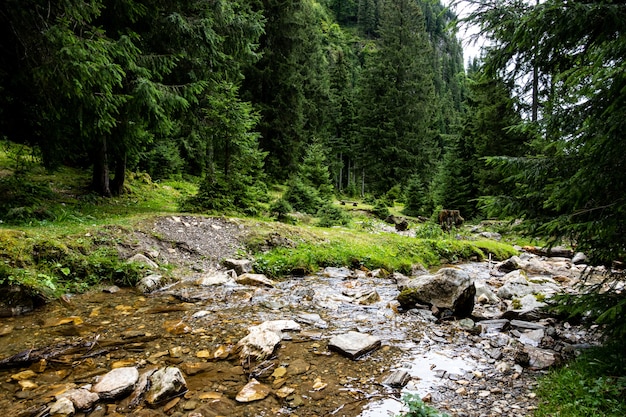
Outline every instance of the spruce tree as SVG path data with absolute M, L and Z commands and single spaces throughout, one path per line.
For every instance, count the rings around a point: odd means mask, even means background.
M 322 20 L 324 13 L 317 3 L 310 0 L 301 1 L 293 0 L 284 1 L 270 0 L 263 0 L 254 5 L 265 18 L 265 32 L 260 41 L 261 60 L 248 70 L 244 81 L 245 99 L 250 101 L 260 110 L 261 120 L 259 125 L 262 149 L 269 152 L 266 164 L 266 170 L 272 179 L 283 180 L 296 170 L 307 143 L 312 137 L 326 136 L 327 125 L 324 118 L 328 101 L 328 78 L 322 46 Z
M 431 128 L 434 93 L 432 81 L 432 65 L 428 62 L 429 46 L 422 11 L 413 0 L 386 1 L 381 1 L 380 39 L 366 56 L 360 87 L 359 114 L 361 153 L 364 159 L 365 181 L 373 192 L 382 194 L 398 183 L 404 183 L 414 174 L 422 175 L 427 182 L 432 177 L 432 165 L 437 153 Z
M 482 2 L 469 19 L 479 24 L 493 41 L 493 46 L 486 58 L 486 67 L 490 75 L 500 74 L 511 80 L 531 68 L 539 77 L 517 78 L 522 84 L 521 92 L 532 90 L 531 119 L 520 127 L 533 134 L 532 154 L 524 158 L 493 158 L 494 163 L 501 163 L 515 186 L 505 198 L 494 199 L 492 207 L 502 216 L 514 216 L 528 219 L 533 232 L 544 234 L 553 244 L 565 240 L 587 254 L 592 264 L 621 265 L 626 261 L 626 232 L 623 214 L 626 210 L 626 173 L 623 156 L 626 150 L 626 143 L 623 139 L 626 105 L 624 98 L 626 62 L 626 7 L 620 2 L 601 0 L 586 2 L 572 2 L 561 0 L 550 0 L 534 4 L 518 2 Z M 595 318 L 623 341 L 626 331 L 624 316 L 626 301 L 623 290 L 624 272 L 613 268 L 612 285 L 595 287 L 595 291 L 573 303 L 569 311 Z

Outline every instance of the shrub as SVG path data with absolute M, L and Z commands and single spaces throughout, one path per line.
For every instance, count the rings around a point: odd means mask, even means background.
M 380 199 L 375 202 L 372 212 L 376 217 L 383 220 L 387 218 L 390 214 L 390 212 L 386 204 L 383 200 Z
M 55 195 L 48 184 L 38 183 L 19 176 L 13 175 L 0 179 L 0 216 L 5 222 L 12 223 L 26 223 L 31 220 L 47 220 L 54 219 L 55 215 L 48 207 L 49 201 L 53 199 Z
M 403 397 L 403 402 L 408 407 L 408 411 L 400 413 L 397 417 L 448 417 L 449 415 L 441 412 L 434 408 L 427 405 L 415 394 L 408 394 Z
M 323 202 L 317 190 L 311 186 L 307 185 L 298 177 L 293 177 L 290 182 L 289 187 L 283 198 L 292 206 L 294 210 L 310 214 L 316 214 Z
M 349 215 L 342 209 L 331 204 L 326 204 L 319 209 L 317 215 L 320 219 L 318 225 L 322 227 L 330 227 L 340 225 L 348 225 L 350 221 Z
M 289 202 L 282 197 L 271 204 L 269 210 L 272 216 L 275 216 L 277 220 L 282 222 L 289 223 L 293 223 L 294 219 L 289 215 L 293 211 L 293 207 L 289 203 Z

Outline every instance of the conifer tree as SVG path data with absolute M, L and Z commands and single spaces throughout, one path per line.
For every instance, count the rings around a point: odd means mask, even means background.
M 384 193 L 396 184 L 403 184 L 414 174 L 420 174 L 428 182 L 431 176 L 431 168 L 437 153 L 431 128 L 434 93 L 432 81 L 432 66 L 428 61 L 429 47 L 422 12 L 417 3 L 411 0 L 385 1 L 381 2 L 380 38 L 376 45 L 366 57 L 361 82 L 359 115 L 361 152 L 364 158 L 366 182 L 374 193 Z
M 54 4 L 38 0 L 27 0 L 23 2 L 9 1 L 0 6 L 0 18 L 9 28 L 0 48 L 11 53 L 16 62 L 2 61 L 2 71 L 8 76 L 4 88 L 16 102 L 25 103 L 6 114 L 12 119 L 24 121 L 20 130 L 41 150 L 45 163 L 51 167 L 61 163 L 90 163 L 93 171 L 92 188 L 104 196 L 118 194 L 122 191 L 127 167 L 148 166 L 146 155 L 155 156 L 155 149 L 173 153 L 162 162 L 181 165 L 181 155 L 176 155 L 178 146 L 172 146 L 171 138 L 207 138 L 206 131 L 185 131 L 184 126 L 202 126 L 202 109 L 206 96 L 220 91 L 220 84 L 240 81 L 242 67 L 255 57 L 254 46 L 261 31 L 260 17 L 238 2 L 167 1 L 117 0 L 70 1 Z M 6 137 L 19 141 L 21 133 L 8 122 L 0 124 Z
M 494 163 L 500 163 L 508 172 L 510 181 L 516 185 L 504 198 L 494 199 L 491 207 L 502 216 L 525 217 L 535 233 L 543 233 L 553 244 L 566 239 L 587 254 L 592 264 L 621 265 L 626 261 L 626 232 L 624 218 L 626 210 L 626 173 L 623 156 L 626 150 L 626 143 L 623 139 L 626 105 L 624 98 L 626 62 L 626 8 L 623 3 L 609 0 L 579 2 L 548 0 L 531 4 L 515 1 L 480 1 L 470 19 L 480 25 L 493 42 L 485 64 L 489 75 L 500 75 L 512 80 L 530 69 L 542 77 L 516 78 L 523 85 L 521 91 L 532 91 L 531 120 L 520 127 L 534 135 L 531 155 L 523 158 L 493 158 Z M 573 302 L 568 308 L 570 312 L 595 318 L 623 342 L 626 332 L 625 318 L 626 300 L 623 290 L 624 270 L 613 269 L 608 286 L 594 287 L 592 292 Z
M 281 1 L 273 0 L 263 0 L 256 3 L 256 9 L 265 16 L 265 32 L 260 41 L 261 60 L 247 72 L 244 83 L 245 99 L 249 100 L 259 108 L 261 117 L 259 127 L 261 135 L 261 147 L 269 153 L 266 165 L 266 170 L 272 179 L 285 180 L 297 167 L 309 138 L 319 136 L 326 136 L 327 125 L 324 118 L 328 101 L 328 73 L 325 66 L 326 62 L 322 47 L 321 20 L 324 14 L 319 4 L 311 0 L 300 1 L 296 0 Z

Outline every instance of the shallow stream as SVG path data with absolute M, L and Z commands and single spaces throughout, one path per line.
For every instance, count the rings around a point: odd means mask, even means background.
M 496 401 L 523 403 L 498 415 L 524 416 L 532 409 L 534 376 L 526 374 L 517 375 L 504 387 L 501 378 L 489 378 L 493 360 L 486 359 L 481 347 L 484 342 L 459 329 L 455 322 L 434 322 L 428 314 L 397 312 L 397 286 L 390 278 L 378 278 L 341 269 L 330 269 L 318 275 L 285 279 L 272 288 L 229 285 L 198 287 L 195 276 L 154 294 L 144 295 L 132 289 L 122 289 L 114 293 L 95 291 L 50 304 L 31 314 L 2 320 L 0 327 L 0 360 L 19 353 L 38 352 L 47 347 L 64 353 L 31 364 L 35 373 L 21 380 L 16 375 L 28 369 L 30 364 L 0 369 L 0 407 L 11 416 L 34 416 L 59 393 L 70 388 L 93 383 L 95 378 L 117 367 L 134 366 L 140 369 L 170 365 L 178 366 L 184 373 L 188 389 L 184 395 L 154 409 L 140 407 L 129 412 L 126 399 L 99 405 L 92 410 L 75 414 L 81 416 L 127 415 L 163 416 L 271 416 L 276 415 L 369 417 L 390 416 L 401 411 L 401 392 L 413 392 L 428 399 L 452 415 L 479 415 Z M 301 332 L 288 332 L 272 358 L 262 364 L 242 363 L 235 349 L 237 342 L 247 334 L 249 326 L 276 319 L 292 319 L 302 324 Z M 351 330 L 374 335 L 382 339 L 382 347 L 356 361 L 326 348 L 331 336 Z M 294 389 L 288 396 L 271 395 L 260 401 L 239 404 L 234 398 L 251 377 L 271 386 L 275 393 L 281 386 Z M 410 378 L 404 389 L 385 386 L 381 381 L 396 370 L 405 370 Z M 462 265 L 474 277 L 489 276 L 488 262 Z M 490 393 L 464 398 L 459 388 L 476 386 L 476 392 Z M 287 373 L 278 377 L 274 370 L 285 367 Z M 464 401 L 472 401 L 473 407 L 458 406 Z M 378 296 L 362 302 L 373 290 Z

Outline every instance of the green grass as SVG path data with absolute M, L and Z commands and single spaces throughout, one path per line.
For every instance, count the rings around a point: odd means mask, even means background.
M 610 416 L 621 417 L 626 416 L 626 358 L 624 354 L 626 346 L 622 344 L 591 349 L 583 353 L 580 357 L 562 368 L 553 371 L 541 380 L 538 389 L 538 394 L 542 401 L 535 413 L 536 417 L 573 417 Z
M 58 233 L 58 229 L 48 229 L 48 233 L 36 228 L 26 231 L 7 229 L 0 229 L 0 284 L 20 285 L 51 300 L 67 292 L 81 292 L 101 283 L 113 283 L 123 286 L 134 285 L 145 273 L 143 265 L 126 262 L 120 259 L 114 245 L 128 241 L 129 230 L 116 226 L 73 235 Z
M 106 281 L 132 285 L 141 273 L 137 266 L 128 266 L 117 259 L 116 245 L 132 245 L 132 232 L 153 216 L 179 213 L 179 202 L 197 192 L 197 185 L 190 181 L 174 180 L 155 182 L 146 174 L 128 173 L 124 192 L 120 197 L 102 198 L 88 191 L 90 176 L 88 172 L 66 167 L 50 172 L 44 169 L 21 148 L 14 148 L 9 152 L 0 150 L 0 283 L 14 283 L 27 286 L 52 298 L 67 291 L 76 292 Z M 451 234 L 446 234 L 434 223 L 421 223 L 409 218 L 418 238 L 406 237 L 391 233 L 382 233 L 369 213 L 373 206 L 359 202 L 357 208 L 350 205 L 341 206 L 338 199 L 334 205 L 352 219 L 347 227 L 314 227 L 320 219 L 310 219 L 294 226 L 257 218 L 248 220 L 249 229 L 254 230 L 247 243 L 252 253 L 257 252 L 255 269 L 272 277 L 281 277 L 295 272 L 310 273 L 324 266 L 346 266 L 408 273 L 416 263 L 432 268 L 442 261 L 453 262 L 471 259 L 483 259 L 491 254 L 494 259 L 503 259 L 517 253 L 510 245 L 489 241 L 458 240 Z M 268 236 L 274 233 L 293 241 L 296 247 L 278 247 L 266 253 L 260 251 Z M 279 198 L 286 187 L 278 186 L 271 188 L 272 198 Z M 400 213 L 401 205 L 396 205 L 389 210 L 396 215 Z M 18 166 L 20 170 L 20 176 L 12 175 Z
M 16 164 L 15 160 L 0 148 L 0 285 L 7 284 L 21 285 L 48 298 L 55 298 L 66 292 L 80 292 L 100 283 L 107 282 L 123 285 L 133 285 L 144 273 L 141 265 L 129 264 L 119 259 L 116 244 L 133 244 L 130 238 L 132 230 L 140 225 L 143 221 L 156 215 L 178 213 L 178 202 L 183 198 L 196 192 L 197 186 L 190 181 L 172 180 L 155 183 L 145 174 L 129 173 L 124 194 L 114 198 L 102 198 L 88 191 L 89 174 L 80 170 L 66 167 L 50 172 L 30 160 L 23 163 L 24 171 L 18 176 L 13 175 Z
M 256 256 L 255 271 L 277 278 L 293 273 L 311 273 L 323 267 L 332 266 L 349 266 L 355 268 L 366 268 L 370 270 L 381 268 L 391 272 L 396 271 L 409 274 L 413 265 L 420 264 L 427 267 L 439 265 L 441 261 L 454 262 L 473 259 L 485 259 L 490 252 L 493 259 L 505 259 L 517 253 L 513 247 L 507 244 L 485 240 L 478 241 L 458 240 L 453 238 L 425 239 L 402 236 L 391 233 L 372 233 L 363 230 L 344 228 L 327 229 L 301 226 L 292 230 L 291 234 L 296 234 L 296 230 L 307 230 L 306 237 L 300 236 L 294 239 L 298 243 L 296 247 L 278 247 Z M 282 229 L 289 229 L 288 225 L 283 225 Z

